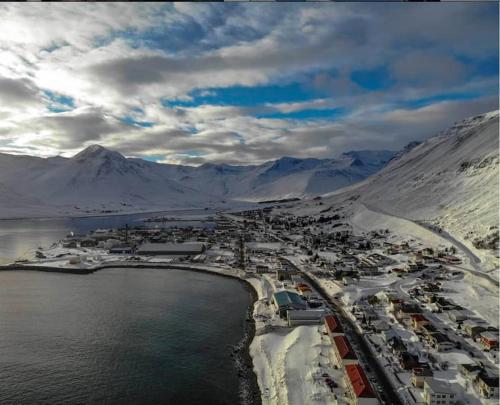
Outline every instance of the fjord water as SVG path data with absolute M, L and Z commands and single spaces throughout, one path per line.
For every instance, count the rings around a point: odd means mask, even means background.
M 77 275 L 23 271 L 0 271 L 0 404 L 239 404 L 240 381 L 234 360 L 230 356 L 231 348 L 241 341 L 244 333 L 246 312 L 251 302 L 249 291 L 239 281 L 203 273 L 179 270 L 137 269 L 109 269 L 86 275 Z
M 9 263 L 19 258 L 32 258 L 35 251 L 38 247 L 47 247 L 63 238 L 69 233 L 84 234 L 99 228 L 118 228 L 127 225 L 131 227 L 144 225 L 155 227 L 164 224 L 153 223 L 144 223 L 145 219 L 156 216 L 166 216 L 183 217 L 195 215 L 211 215 L 216 211 L 210 210 L 191 209 L 191 210 L 164 211 L 152 214 L 142 213 L 118 215 L 98 216 L 37 219 L 22 219 L 0 220 L 0 264 Z M 211 226 L 210 221 L 205 223 L 184 221 L 180 222 L 172 221 L 164 225 L 171 226 Z

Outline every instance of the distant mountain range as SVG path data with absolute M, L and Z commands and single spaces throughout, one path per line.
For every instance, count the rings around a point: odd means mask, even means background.
M 214 206 L 235 201 L 247 201 L 254 202 L 265 200 L 315 196 L 336 190 L 362 180 L 380 170 L 395 154 L 390 151 L 356 151 L 344 153 L 335 159 L 302 159 L 286 157 L 259 165 L 239 166 L 206 163 L 198 167 L 156 163 L 136 158 L 129 158 L 98 145 L 92 145 L 71 158 L 56 157 L 46 158 L 0 154 L 0 217 L 37 215 L 91 213 L 106 211 L 125 211 Z

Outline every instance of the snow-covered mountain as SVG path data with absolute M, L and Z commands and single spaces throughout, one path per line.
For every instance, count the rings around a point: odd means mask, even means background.
M 486 250 L 494 254 L 494 241 L 498 239 L 499 209 L 499 110 L 463 120 L 419 144 L 413 143 L 396 155 L 384 168 L 365 180 L 349 187 L 330 194 L 322 200 L 323 205 L 315 208 L 312 203 L 307 209 L 305 202 L 295 209 L 314 214 L 315 210 L 319 212 L 326 206 L 336 206 L 347 200 L 354 205 L 362 205 L 369 210 L 415 220 L 421 223 L 437 225 L 473 249 L 482 245 L 482 249 L 476 249 L 476 253 L 481 256 Z
M 299 159 L 287 157 L 260 165 L 246 166 L 233 166 L 225 164 L 206 164 L 196 167 L 155 163 L 135 158 L 126 158 L 121 154 L 93 144 L 71 158 L 54 157 L 45 159 L 27 156 L 0 155 L 0 214 L 14 212 L 18 215 L 30 215 L 28 208 L 31 204 L 37 213 L 66 212 L 91 212 L 107 210 L 162 209 L 168 208 L 205 207 L 231 200 L 240 201 L 251 201 L 312 196 L 328 192 L 364 179 L 384 166 L 394 154 L 389 151 L 361 151 L 345 153 L 337 159 Z

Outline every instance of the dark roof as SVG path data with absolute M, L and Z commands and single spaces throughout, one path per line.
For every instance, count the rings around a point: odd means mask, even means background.
M 438 343 L 451 342 L 449 338 L 445 335 L 441 333 L 436 333 L 432 335 L 432 339 L 436 341 Z
M 498 387 L 499 385 L 499 376 L 491 376 L 483 372 L 478 375 L 478 378 L 484 382 L 484 383 L 490 387 Z

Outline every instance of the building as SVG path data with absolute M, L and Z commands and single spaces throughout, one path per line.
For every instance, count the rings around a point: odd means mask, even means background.
M 473 364 L 460 364 L 458 367 L 459 372 L 463 375 L 464 378 L 470 382 L 475 382 L 477 377 L 483 370 L 483 368 L 479 365 L 475 364 L 471 363 Z
M 405 321 L 409 322 L 411 320 L 411 316 L 415 314 L 419 314 L 423 312 L 417 304 L 414 304 L 406 303 L 401 305 L 399 309 L 396 313 L 396 318 L 401 321 Z
M 287 318 L 287 311 L 292 310 L 306 310 L 307 306 L 305 302 L 302 297 L 298 294 L 294 292 L 290 291 L 280 291 L 273 294 L 273 301 L 277 308 L 281 318 Z
M 480 342 L 484 349 L 489 350 L 495 349 L 498 348 L 499 344 L 499 339 L 498 335 L 490 331 L 485 331 L 480 334 Z
M 287 310 L 287 318 L 288 326 L 308 325 L 315 324 L 319 324 L 322 322 L 324 315 L 324 310 Z
M 468 317 L 464 312 L 465 311 L 457 310 L 455 309 L 448 312 L 448 316 L 450 320 L 457 323 L 461 323 L 469 318 Z
M 348 392 L 349 400 L 350 404 L 355 405 L 376 405 L 379 403 L 366 375 L 362 367 L 358 364 L 345 365 L 345 381 Z
M 429 337 L 429 343 L 439 352 L 445 352 L 453 350 L 455 348 L 455 344 L 449 340 L 447 336 L 443 334 L 438 332 L 433 334 Z
M 374 331 L 378 333 L 388 331 L 390 328 L 391 330 L 391 325 L 385 321 L 383 320 L 376 320 L 372 322 L 371 323 L 371 327 L 373 330 Z
M 311 296 L 312 292 L 312 290 L 309 286 L 309 285 L 303 283 L 296 286 L 296 290 L 303 296 L 307 298 Z
M 333 337 L 333 350 L 336 362 L 339 367 L 346 365 L 353 364 L 358 364 L 358 359 L 350 343 L 346 337 L 342 335 Z
M 415 367 L 417 368 L 413 368 L 412 373 L 411 381 L 412 385 L 418 388 L 423 388 L 424 386 L 424 382 L 427 381 L 431 380 L 433 377 L 433 373 L 431 369 L 427 367 Z
M 398 358 L 399 364 L 403 370 L 411 370 L 419 366 L 420 365 L 418 356 L 410 353 L 406 351 L 399 353 Z
M 421 330 L 422 326 L 425 325 L 429 324 L 429 322 L 427 318 L 426 318 L 421 314 L 414 314 L 410 316 L 411 320 L 411 323 L 413 330 L 417 331 Z
M 198 242 L 186 242 L 184 243 L 146 243 L 140 246 L 137 250 L 137 255 L 170 255 L 185 256 L 189 255 L 195 256 L 202 253 L 206 250 L 205 244 Z
M 326 329 L 327 332 L 331 339 L 333 344 L 333 338 L 336 336 L 343 335 L 344 331 L 342 326 L 339 320 L 336 316 L 329 314 L 324 317 L 324 321 Z
M 449 384 L 441 381 L 435 380 L 434 378 L 424 381 L 424 403 L 428 405 L 451 405 L 455 403 L 455 394 L 450 388 Z
M 387 342 L 389 348 L 394 355 L 398 355 L 402 353 L 407 351 L 407 348 L 403 340 L 399 336 L 395 336 Z
M 473 338 L 475 338 L 482 333 L 482 332 L 486 330 L 485 324 L 470 319 L 463 321 L 462 327 L 464 332 L 469 336 Z
M 93 247 L 97 246 L 97 243 L 95 239 L 89 238 L 85 238 L 80 241 L 80 247 L 84 247 L 86 248 Z
M 477 387 L 479 392 L 482 397 L 489 398 L 499 398 L 499 379 L 498 375 L 494 376 L 491 376 L 484 372 L 480 372 L 477 378 Z
M 267 273 L 271 272 L 270 271 L 269 267 L 265 265 L 259 264 L 257 264 L 256 267 L 256 272 L 260 274 Z
M 124 244 L 117 244 L 119 245 L 115 245 L 109 249 L 109 253 L 114 254 L 131 254 L 132 252 L 132 248 L 130 245 Z

